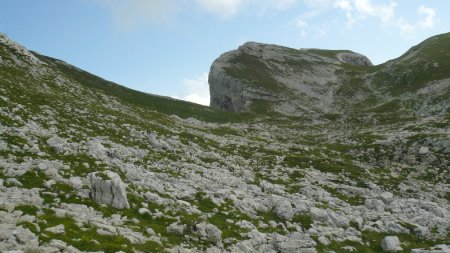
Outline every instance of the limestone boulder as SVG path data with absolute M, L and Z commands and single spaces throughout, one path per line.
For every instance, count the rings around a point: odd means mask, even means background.
M 90 195 L 92 199 L 101 204 L 105 204 L 112 207 L 119 209 L 126 209 L 130 208 L 127 198 L 126 188 L 125 184 L 117 173 L 110 171 L 105 171 L 103 172 L 95 172 L 88 175 L 90 186 Z

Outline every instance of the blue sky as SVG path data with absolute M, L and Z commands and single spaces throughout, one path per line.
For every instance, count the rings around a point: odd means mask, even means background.
M 412 46 L 433 35 L 450 31 L 450 4 L 447 0 L 218 0 L 4 0 L 0 2 L 0 31 L 30 49 L 65 61 L 107 79 L 134 89 L 155 94 L 179 98 L 205 104 L 209 103 L 207 76 L 211 63 L 223 52 L 234 49 L 246 41 L 255 41 L 282 45 L 297 48 L 348 49 L 367 55 L 374 63 L 378 64 L 399 56 Z

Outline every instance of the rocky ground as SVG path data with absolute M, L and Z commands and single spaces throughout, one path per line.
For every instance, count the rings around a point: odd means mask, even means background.
M 450 117 L 448 113 L 398 120 L 383 113 L 367 115 L 307 115 L 298 117 L 240 114 L 231 120 L 219 121 L 205 113 L 205 109 L 187 103 L 182 105 L 194 108 L 191 118 L 132 103 L 110 92 L 85 84 L 91 77 L 68 65 L 30 52 L 1 35 L 0 45 L 0 251 L 7 252 L 317 252 L 380 252 L 384 251 L 425 252 L 450 252 Z M 164 107 L 180 102 L 164 99 Z M 95 79 L 98 85 L 109 86 L 105 80 Z

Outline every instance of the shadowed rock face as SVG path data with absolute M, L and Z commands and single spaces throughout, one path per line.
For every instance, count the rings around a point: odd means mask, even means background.
M 210 105 L 215 108 L 220 108 L 227 111 L 237 112 L 241 111 L 245 103 L 243 92 L 244 92 L 244 87 L 240 80 L 231 77 L 226 74 L 223 70 L 223 66 L 220 61 L 216 61 L 211 68 L 211 69 L 208 81 L 211 84 L 221 84 L 219 85 L 210 85 Z

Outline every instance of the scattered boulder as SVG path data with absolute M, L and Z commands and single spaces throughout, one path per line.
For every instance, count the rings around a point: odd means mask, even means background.
M 186 225 L 180 224 L 177 222 L 171 224 L 166 228 L 167 232 L 179 235 L 183 235 L 184 232 L 186 228 Z
M 65 226 L 62 224 L 52 227 L 46 228 L 44 231 L 56 234 L 64 234 L 65 232 Z
M 390 192 L 384 192 L 380 194 L 380 198 L 384 203 L 388 205 L 389 204 L 392 202 L 393 198 L 393 194 Z
M 96 158 L 101 159 L 106 157 L 107 150 L 106 149 L 103 145 L 99 139 L 93 139 L 87 143 L 87 150 L 89 154 Z
M 437 245 L 428 249 L 413 249 L 412 248 L 411 253 L 450 253 L 450 246 L 443 244 L 439 245 Z
M 195 233 L 199 236 L 201 240 L 208 241 L 212 242 L 216 244 L 220 244 L 222 239 L 222 233 L 215 225 L 203 223 L 200 223 L 195 225 Z
M 427 147 L 422 146 L 421 148 L 420 146 L 419 153 L 420 155 L 424 155 L 428 153 L 429 153 L 429 148 Z
M 313 220 L 315 220 L 323 222 L 327 221 L 328 217 L 328 215 L 327 211 L 319 208 L 313 207 L 311 208 L 310 209 L 310 214 Z
M 103 172 L 95 172 L 88 175 L 90 186 L 90 195 L 92 199 L 99 203 L 108 205 L 115 208 L 120 209 L 126 209 L 130 208 L 127 198 L 126 190 L 126 186 L 123 182 L 118 174 L 114 172 L 110 171 L 105 171 Z
M 316 249 L 317 243 L 307 235 L 297 232 L 293 232 L 287 236 L 275 235 L 274 238 L 274 244 L 277 252 L 285 253 L 298 252 L 307 253 L 311 253 L 316 252 Z
M 371 210 L 375 210 L 376 211 L 381 212 L 385 210 L 385 205 L 383 201 L 378 199 L 366 199 L 365 202 L 365 207 Z
M 290 202 L 284 198 L 278 198 L 274 200 L 274 211 L 277 216 L 283 219 L 287 220 L 291 220 L 294 215 L 294 211 Z
M 384 252 L 394 252 L 401 251 L 402 249 L 400 246 L 400 242 L 398 237 L 396 236 L 386 236 L 382 241 L 381 246 Z
M 54 149 L 56 151 L 60 153 L 63 153 L 66 149 L 68 145 L 67 141 L 56 135 L 53 136 L 47 140 L 47 145 Z

